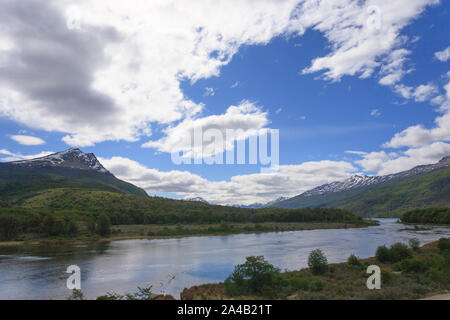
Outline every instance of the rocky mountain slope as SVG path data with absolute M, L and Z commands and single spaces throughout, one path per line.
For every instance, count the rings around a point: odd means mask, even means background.
M 105 168 L 92 153 L 85 153 L 76 147 L 68 150 L 52 154 L 47 156 L 29 160 L 19 161 L 4 163 L 0 163 L 0 200 L 8 202 L 20 201 L 29 195 L 46 190 L 61 188 L 69 188 L 99 190 L 146 196 L 147 194 L 144 190 L 124 181 L 118 179 Z
M 353 176 L 343 181 L 323 185 L 310 190 L 292 198 L 274 203 L 273 206 L 284 208 L 320 207 L 338 207 L 353 210 L 362 215 L 367 216 L 377 215 L 382 216 L 393 216 L 407 208 L 417 208 L 433 206 L 450 206 L 450 157 L 445 157 L 435 164 L 418 166 L 413 169 L 394 174 L 382 176 Z

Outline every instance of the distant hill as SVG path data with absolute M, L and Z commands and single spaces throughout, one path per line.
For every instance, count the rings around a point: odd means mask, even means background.
M 292 198 L 274 203 L 273 207 L 288 208 L 302 208 L 309 207 L 313 208 L 332 207 L 347 209 L 362 216 L 397 216 L 407 209 L 431 207 L 445 207 L 450 206 L 450 157 L 446 157 L 435 164 L 420 166 L 395 174 L 383 176 L 353 176 L 346 180 L 323 185 Z
M 30 160 L 12 162 L 4 163 L 0 163 L 0 200 L 10 203 L 15 203 L 44 191 L 61 188 L 70 188 L 107 191 L 134 195 L 147 196 L 147 194 L 144 190 L 124 181 L 118 179 L 101 165 L 93 153 L 85 153 L 76 147 L 65 151 L 56 153 L 43 157 Z

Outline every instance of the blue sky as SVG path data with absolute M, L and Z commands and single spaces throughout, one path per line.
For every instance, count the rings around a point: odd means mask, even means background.
M 11 24 L 0 44 L 0 149 L 2 161 L 18 160 L 78 146 L 84 151 L 95 153 L 106 167 L 119 177 L 143 187 L 150 193 L 179 198 L 199 196 L 213 202 L 231 204 L 269 201 L 278 197 L 295 195 L 320 184 L 343 179 L 352 174 L 386 174 L 408 169 L 416 165 L 435 162 L 450 152 L 449 91 L 449 2 L 430 0 L 396 1 L 397 5 L 406 9 L 399 12 L 390 1 L 335 1 L 336 7 L 309 1 L 269 1 L 259 6 L 245 1 L 215 7 L 203 1 L 195 1 L 190 5 L 175 1 L 172 7 L 143 7 L 154 15 L 158 28 L 132 29 L 148 22 L 141 12 L 126 8 L 119 2 L 68 1 L 69 5 L 54 2 L 24 0 L 2 2 L 2 20 Z M 189 122 L 217 126 L 220 130 L 243 122 L 250 129 L 272 128 L 280 131 L 280 172 L 271 174 L 261 173 L 261 165 L 175 165 L 170 157 L 171 137 L 184 134 Z M 26 4 L 49 16 L 48 30 L 38 29 L 39 17 L 23 19 L 20 15 L 26 10 L 17 2 Z M 35 47 L 16 38 L 24 30 L 37 30 L 42 33 Z M 363 23 L 371 17 L 380 18 L 380 26 L 373 32 Z M 200 13 L 197 18 L 185 22 L 181 11 Z M 126 29 L 119 13 L 125 10 L 128 15 Z M 380 16 L 367 15 L 374 4 Z M 237 106 L 238 114 L 227 113 L 229 106 Z M 60 23 L 61 34 L 49 31 Z M 341 9 L 348 20 L 339 19 Z M 49 65 L 42 67 L 42 61 L 50 61 Z M 321 63 L 313 64 L 319 58 L 325 58 Z M 348 11 L 339 6 L 347 3 Z M 151 140 L 151 147 L 142 146 Z M 223 26 L 214 22 L 224 20 Z

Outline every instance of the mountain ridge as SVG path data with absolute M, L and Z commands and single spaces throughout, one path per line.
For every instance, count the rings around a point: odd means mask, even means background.
M 419 174 L 428 172 L 445 167 L 450 166 L 450 156 L 443 157 L 438 163 L 426 165 L 420 165 L 408 170 L 392 174 L 380 176 L 368 176 L 354 175 L 347 179 L 342 181 L 337 181 L 326 184 L 324 184 L 304 192 L 300 195 L 279 201 L 274 202 L 273 205 L 277 204 L 286 200 L 301 196 L 308 197 L 318 195 L 323 195 L 335 192 L 339 192 L 377 184 L 386 182 L 395 179 L 400 179 Z
M 106 170 L 93 153 L 85 153 L 77 148 L 72 148 L 67 150 L 55 153 L 42 157 L 26 160 L 0 163 L 0 200 L 9 201 L 26 198 L 27 195 L 45 190 L 59 188 L 77 188 L 109 191 L 144 196 L 148 196 L 144 190 L 130 183 L 120 180 L 107 170 Z
M 382 176 L 352 177 L 343 181 L 323 185 L 307 191 L 299 195 L 277 203 L 272 206 L 283 208 L 309 208 L 333 207 L 351 210 L 363 216 L 396 216 L 404 209 L 416 208 L 450 206 L 450 157 L 445 157 L 435 164 L 417 166 L 412 169 L 389 175 Z

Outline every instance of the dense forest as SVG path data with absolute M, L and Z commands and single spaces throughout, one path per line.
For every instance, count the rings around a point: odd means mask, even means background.
M 321 208 L 315 209 L 284 209 L 276 208 L 250 209 L 206 204 L 199 202 L 177 200 L 155 197 L 139 196 L 106 191 L 79 189 L 63 188 L 47 190 L 18 203 L 11 204 L 4 201 L 0 203 L 0 236 L 2 240 L 13 239 L 18 233 L 37 233 L 44 236 L 75 235 L 81 225 L 94 233 L 109 223 L 113 225 L 166 224 L 196 224 L 262 222 L 360 222 L 362 218 L 342 209 Z
M 407 223 L 423 223 L 446 224 L 450 224 L 450 208 L 429 208 L 425 209 L 416 209 L 405 212 L 401 217 L 401 221 Z

